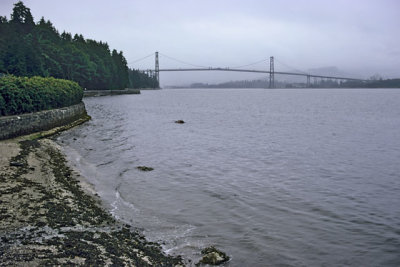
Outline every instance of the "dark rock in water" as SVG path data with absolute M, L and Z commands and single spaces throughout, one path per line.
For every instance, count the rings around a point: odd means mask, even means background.
M 175 121 L 175 123 L 181 124 L 186 123 L 182 120 L 179 120 Z
M 142 171 L 150 171 L 154 170 L 154 168 L 145 166 L 140 166 L 136 167 L 136 168 Z
M 23 167 L 25 164 L 21 162 L 13 161 L 11 161 L 10 164 L 10 166 L 19 167 Z
M 217 249 L 213 246 L 211 246 L 202 250 L 201 253 L 203 255 L 202 259 L 195 265 L 205 264 L 214 265 L 219 265 L 225 262 L 229 261 L 230 258 L 223 252 Z

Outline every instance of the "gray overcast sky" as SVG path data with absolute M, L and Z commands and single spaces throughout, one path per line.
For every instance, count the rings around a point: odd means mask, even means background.
M 366 78 L 377 73 L 389 78 L 400 77 L 400 0 L 203 0 L 67 0 L 24 0 L 25 5 L 29 7 L 36 22 L 43 16 L 51 21 L 60 32 L 82 33 L 85 38 L 106 41 L 112 49 L 122 50 L 129 63 L 156 51 L 175 58 L 198 65 L 207 66 L 232 67 L 254 62 L 274 56 L 276 60 L 275 70 L 289 70 L 283 63 L 301 70 L 331 66 L 336 66 L 345 73 Z M 226 80 L 261 78 L 250 74 L 175 73 L 173 74 L 161 73 L 162 84 L 179 84 L 193 82 L 214 82 Z M 0 0 L 0 15 L 10 16 L 15 0 Z M 135 68 L 154 68 L 154 57 L 146 60 L 128 65 Z M 160 67 L 184 67 L 186 66 L 160 56 Z M 268 67 L 266 63 L 252 67 L 259 69 Z

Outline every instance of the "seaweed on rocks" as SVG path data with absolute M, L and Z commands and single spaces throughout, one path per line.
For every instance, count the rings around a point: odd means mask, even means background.
M 0 241 L 0 266 L 17 265 L 79 265 L 102 266 L 106 265 L 127 266 L 184 266 L 182 257 L 165 255 L 158 243 L 149 242 L 135 228 L 117 221 L 103 208 L 99 204 L 98 200 L 84 191 L 60 151 L 47 139 L 41 140 L 27 140 L 20 142 L 20 153 L 9 161 L 20 162 L 22 166 L 7 166 L 7 172 L 0 172 Z
M 153 171 L 154 169 L 155 168 L 144 166 L 139 166 L 135 168 L 137 168 L 137 169 L 145 172 L 148 171 Z
M 202 250 L 201 253 L 203 256 L 201 260 L 196 264 L 198 266 L 202 264 L 215 265 L 219 265 L 230 260 L 230 257 L 226 255 L 227 254 L 219 250 L 213 246 L 211 246 Z

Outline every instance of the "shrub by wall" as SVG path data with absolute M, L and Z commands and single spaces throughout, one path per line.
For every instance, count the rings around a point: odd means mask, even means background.
M 83 89 L 75 82 L 61 79 L 37 77 L 18 77 L 11 75 L 7 75 L 0 78 L 0 115 L 15 115 L 24 113 L 28 113 L 69 106 L 80 103 L 82 101 L 83 93 Z

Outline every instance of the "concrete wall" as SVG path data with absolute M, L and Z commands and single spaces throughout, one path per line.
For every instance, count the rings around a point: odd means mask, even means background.
M 134 89 L 126 88 L 128 89 L 120 90 L 85 90 L 84 93 L 84 97 L 103 96 L 117 95 L 132 94 L 140 94 L 140 90 L 138 89 Z
M 33 113 L 24 114 L 11 116 L 6 116 L 0 117 L 0 140 L 7 139 L 23 135 L 41 131 L 47 130 L 70 123 L 86 115 L 86 111 L 83 101 L 81 103 L 67 107 L 56 109 L 49 110 Z

